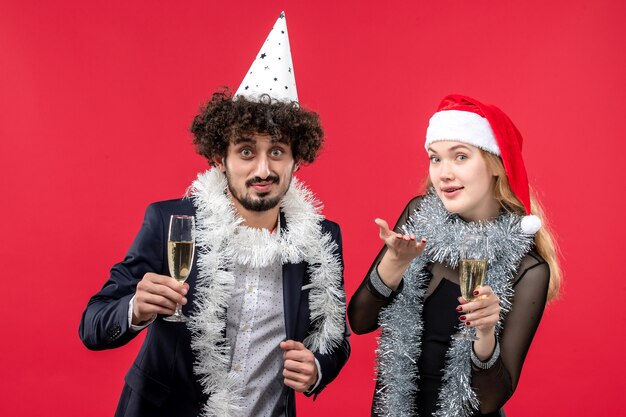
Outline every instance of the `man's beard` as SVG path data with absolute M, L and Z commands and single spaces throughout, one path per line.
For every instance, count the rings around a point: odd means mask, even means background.
M 270 192 L 263 193 L 259 193 L 256 198 L 250 197 L 250 194 L 241 195 L 232 187 L 228 171 L 226 171 L 227 182 L 230 193 L 244 208 L 250 211 L 261 212 L 273 209 L 278 205 L 290 186 L 285 189 L 283 193 L 272 198 L 265 198 Z M 246 181 L 245 185 L 247 189 L 256 183 L 265 182 L 269 181 L 275 183 L 277 186 L 280 185 L 280 180 L 278 176 L 270 175 L 265 178 L 255 177 Z

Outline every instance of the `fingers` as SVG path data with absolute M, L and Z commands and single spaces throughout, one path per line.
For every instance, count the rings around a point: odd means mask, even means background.
M 151 273 L 147 273 L 137 285 L 133 307 L 133 315 L 141 322 L 149 319 L 155 314 L 173 314 L 177 303 L 183 305 L 187 303 L 186 295 L 189 288 L 188 284 L 182 284 L 170 277 Z
M 380 238 L 384 240 L 386 238 L 392 233 L 389 228 L 388 224 L 385 220 L 378 218 L 377 218 L 373 221 L 379 226 L 380 230 L 379 234 Z
M 459 307 L 463 308 L 462 312 L 463 311 L 470 311 L 473 309 L 480 308 L 481 306 L 495 302 L 499 302 L 499 298 L 495 294 L 490 286 L 486 285 L 477 288 L 472 295 L 475 297 L 472 301 L 468 300 L 461 296 L 457 298 L 457 299 L 461 305 Z M 458 310 L 459 312 L 462 310 Z
M 407 234 L 397 233 L 395 231 L 391 230 L 388 224 L 384 219 L 377 218 L 373 221 L 380 227 L 380 238 L 384 240 L 390 237 L 394 237 L 399 240 L 411 241 L 415 241 L 416 239 L 415 235 L 411 234 Z M 424 243 L 427 241 L 423 238 L 422 241 Z
M 153 304 L 148 301 L 136 298 L 133 307 L 133 311 L 132 324 L 136 325 L 140 323 L 146 322 L 150 320 L 158 314 L 166 315 L 170 315 L 174 314 L 176 304 L 172 304 L 174 306 L 166 307 L 162 300 L 157 300 L 158 304 Z
M 460 304 L 456 309 L 460 315 L 459 320 L 463 322 L 468 326 L 483 329 L 494 327 L 499 319 L 500 311 L 499 299 L 493 292 L 492 288 L 488 286 L 484 286 L 478 288 L 475 294 L 478 298 L 472 301 L 469 301 L 462 297 L 459 297 Z
M 385 243 L 389 252 L 397 259 L 410 260 L 422 254 L 426 245 L 426 239 L 421 239 L 420 241 L 416 241 L 416 237 L 413 235 L 405 235 L 397 234 L 397 236 L 393 236 L 386 239 Z
M 165 297 L 175 302 L 181 303 L 182 300 L 189 290 L 189 284 L 185 283 L 182 284 L 171 277 L 152 273 L 146 273 L 143 278 L 138 284 L 137 289 Z
M 292 340 L 287 340 L 280 343 L 280 347 L 284 350 L 286 351 L 293 350 L 307 350 L 305 346 L 300 342 Z
M 141 282 L 149 283 L 166 286 L 174 291 L 179 293 L 183 295 L 187 292 L 189 288 L 189 284 L 185 283 L 182 284 L 176 280 L 169 276 L 161 275 L 153 273 L 146 273 L 143 278 Z
M 284 351 L 283 357 L 284 359 L 284 368 L 283 370 L 284 384 L 299 392 L 307 391 L 310 387 L 314 385 L 317 379 L 317 368 L 315 362 L 315 358 L 312 352 L 305 347 L 301 342 L 290 340 L 280 342 L 280 346 Z
M 500 310 L 499 305 L 489 305 L 489 306 L 472 311 L 468 313 L 462 314 L 459 318 L 460 321 L 465 322 L 466 325 L 470 327 L 474 327 L 495 326 L 499 318 Z
M 422 254 L 425 248 L 426 240 L 422 239 L 418 241 L 414 235 L 398 235 L 392 245 L 394 250 L 396 250 L 399 254 L 410 257 L 410 258 L 414 258 Z
M 317 372 L 314 364 L 312 369 L 311 369 L 310 373 L 296 372 L 290 370 L 286 368 L 283 371 L 283 381 L 285 385 L 293 389 L 298 392 L 303 392 L 308 391 L 311 387 L 315 385 Z
M 383 219 L 377 218 L 373 221 L 380 227 L 380 232 L 379 234 L 381 239 L 386 240 L 387 238 L 394 237 L 400 240 L 411 241 L 415 241 L 415 236 L 411 234 L 405 234 L 397 233 L 390 229 L 388 223 Z
M 415 244 L 416 239 L 415 235 L 411 234 L 405 234 L 395 233 L 395 238 L 408 246 L 413 246 L 413 244 Z
M 290 375 L 290 379 L 301 381 L 308 381 L 313 374 L 316 369 L 314 360 L 312 361 L 302 362 L 289 359 L 284 362 L 284 370 L 283 375 L 285 376 Z
M 280 343 L 280 347 L 284 350 L 283 357 L 284 361 L 290 360 L 302 362 L 314 362 L 315 361 L 313 353 L 309 350 L 300 342 L 292 340 L 288 340 Z
M 478 297 L 485 296 L 495 295 L 492 288 L 490 286 L 486 285 L 484 286 L 479 287 L 474 291 L 474 295 Z

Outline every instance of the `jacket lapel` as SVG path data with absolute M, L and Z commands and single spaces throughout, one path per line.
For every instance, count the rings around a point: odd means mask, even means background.
M 283 296 L 285 323 L 285 328 L 287 339 L 294 339 L 296 335 L 296 326 L 298 319 L 298 314 L 302 290 L 303 281 L 306 271 L 304 262 L 296 264 L 284 264 L 282 269 L 283 277 Z M 284 215 L 281 210 L 280 217 L 280 223 L 281 233 L 287 228 Z

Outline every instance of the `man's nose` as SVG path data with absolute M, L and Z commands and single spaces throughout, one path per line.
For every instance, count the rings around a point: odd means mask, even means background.
M 267 157 L 265 156 L 259 156 L 257 159 L 257 164 L 254 171 L 254 176 L 262 178 L 266 178 L 270 175 L 269 162 Z

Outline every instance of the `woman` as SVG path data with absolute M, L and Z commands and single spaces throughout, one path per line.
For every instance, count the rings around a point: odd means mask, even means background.
M 349 304 L 348 314 L 352 330 L 359 335 L 382 328 L 377 354 L 378 374 L 372 412 L 376 416 L 456 416 L 497 415 L 516 388 L 524 360 L 542 315 L 546 302 L 556 297 L 559 289 L 560 272 L 551 235 L 545 226 L 541 227 L 541 211 L 529 192 L 527 177 L 521 153 L 522 137 L 508 117 L 498 108 L 461 95 L 451 95 L 444 98 L 434 116 L 430 119 L 425 145 L 430 161 L 427 195 L 412 199 L 401 214 L 393 232 L 383 219 L 376 219 L 384 246 Z M 488 237 L 490 246 L 486 283 L 474 292 L 475 298 L 472 302 L 461 297 L 458 272 L 460 243 L 466 234 L 481 234 Z M 479 340 L 473 341 L 452 337 L 464 328 L 469 328 Z

